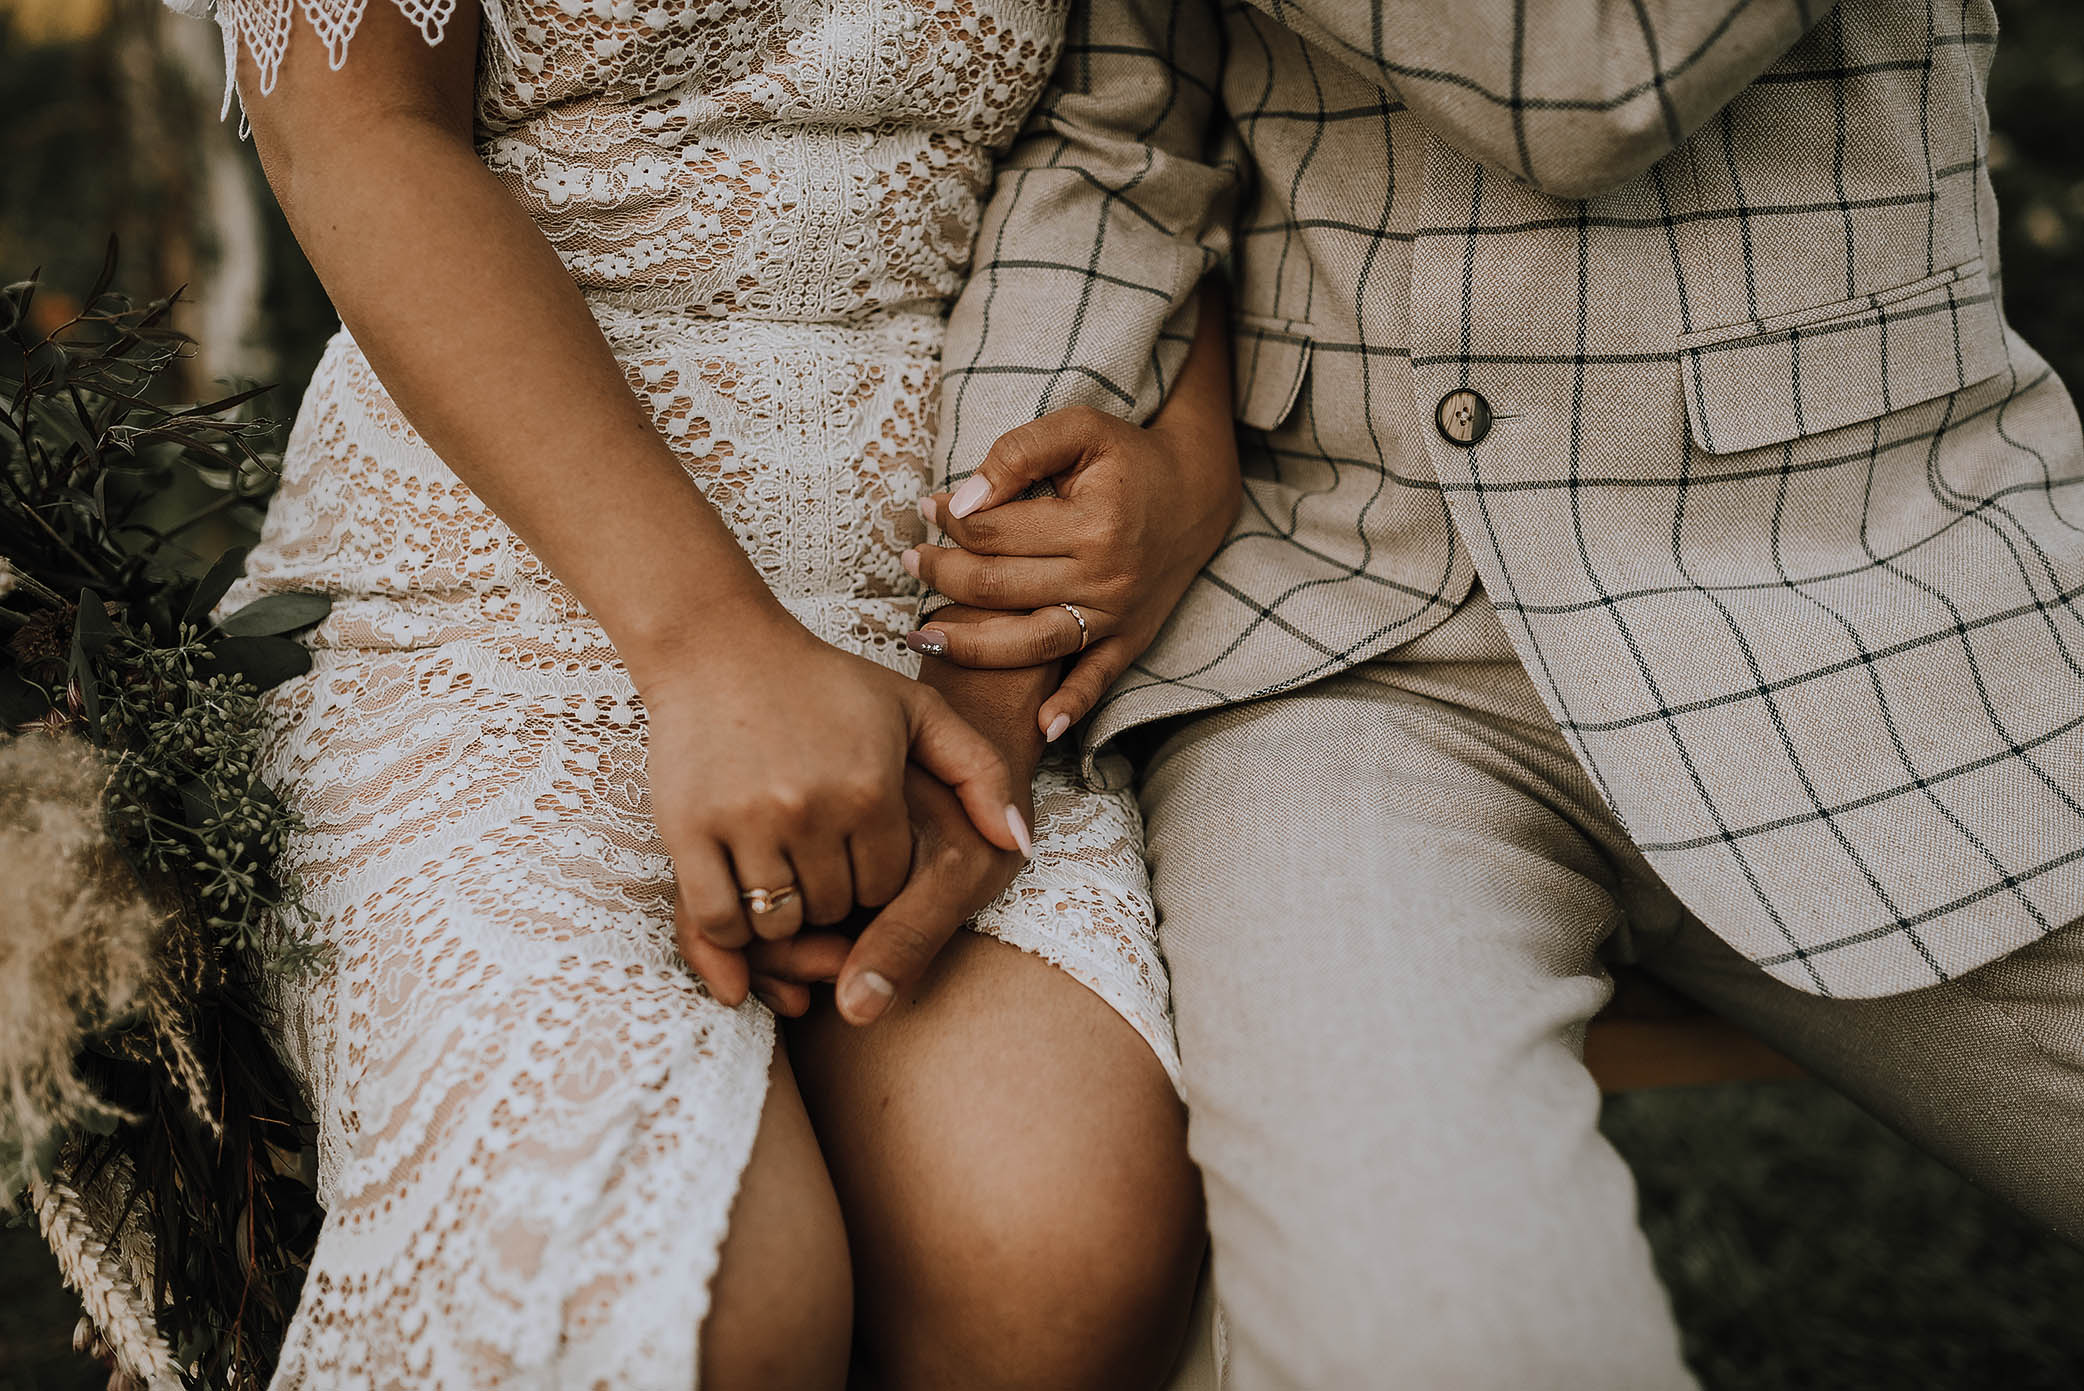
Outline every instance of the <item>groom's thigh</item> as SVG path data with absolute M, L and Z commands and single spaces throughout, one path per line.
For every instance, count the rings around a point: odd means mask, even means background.
M 1633 1179 L 1596 1129 L 1600 1095 L 1581 1062 L 1582 1027 L 1611 989 L 1594 955 L 1618 915 L 1601 857 L 1565 814 L 1570 793 L 1546 773 L 1567 750 L 1359 680 L 1348 680 L 1200 718 L 1173 733 L 1146 767 L 1145 813 L 1189 1093 L 1191 1148 L 1204 1173 L 1236 1390 L 1380 1385 L 1621 1390 L 1688 1386 L 1668 1308 L 1636 1221 Z
M 2080 1245 L 2084 1240 L 2084 1060 L 2084 924 L 2073 924 L 1952 981 L 1896 996 L 1853 1000 L 1815 997 L 1777 982 L 1690 920 L 1644 964 L 1679 989 L 1760 1035 L 1962 1173 Z

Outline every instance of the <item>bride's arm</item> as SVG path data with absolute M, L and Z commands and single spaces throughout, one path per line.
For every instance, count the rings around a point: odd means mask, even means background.
M 477 7 L 460 7 L 442 41 L 430 45 L 389 4 L 376 4 L 365 15 L 347 63 L 332 73 L 318 38 L 300 17 L 273 90 L 265 95 L 243 49 L 239 84 L 268 181 L 337 311 L 402 411 L 437 454 L 553 569 L 611 634 L 641 687 L 697 635 L 744 625 L 749 636 L 782 624 L 787 616 L 647 419 L 572 279 L 538 229 L 478 159 L 471 138 Z
M 397 404 L 428 444 L 567 584 L 615 642 L 648 706 L 653 811 L 677 871 L 680 946 L 723 999 L 743 998 L 749 930 L 779 936 L 895 895 L 911 862 L 903 786 L 908 757 L 953 788 L 983 838 L 1009 851 L 1025 836 L 1004 762 L 931 691 L 818 641 L 786 613 L 652 426 L 571 278 L 537 228 L 476 157 L 471 136 L 478 7 L 461 5 L 445 37 L 431 43 L 390 4 L 370 5 L 339 72 L 301 14 L 271 92 L 242 60 L 239 83 L 270 184 L 342 318 Z M 736 890 L 797 881 L 802 903 L 748 923 Z M 875 1016 L 884 1000 L 862 995 L 843 979 L 841 1005 L 857 1021 Z

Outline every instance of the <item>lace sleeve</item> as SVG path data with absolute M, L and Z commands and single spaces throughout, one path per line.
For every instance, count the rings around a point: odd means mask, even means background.
M 289 44 L 296 14 L 300 11 L 327 51 L 330 67 L 337 71 L 344 65 L 348 47 L 370 0 L 163 0 L 175 12 L 196 17 L 214 16 L 224 35 L 226 83 L 223 112 L 228 117 L 236 94 L 237 55 L 242 43 L 254 63 L 263 96 L 272 91 Z M 390 0 L 430 44 L 438 43 L 462 0 Z M 504 38 L 506 31 L 501 0 L 481 0 L 485 31 Z

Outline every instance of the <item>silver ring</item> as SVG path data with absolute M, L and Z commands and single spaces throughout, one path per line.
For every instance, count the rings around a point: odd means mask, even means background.
M 1068 602 L 1061 602 L 1056 606 L 1067 610 L 1077 623 L 1082 637 L 1077 651 L 1081 653 L 1086 649 L 1090 639 L 1090 631 L 1086 619 L 1078 607 Z
M 793 883 L 775 888 L 757 888 L 743 891 L 738 895 L 749 913 L 755 916 L 764 916 L 777 910 L 797 897 L 799 889 Z

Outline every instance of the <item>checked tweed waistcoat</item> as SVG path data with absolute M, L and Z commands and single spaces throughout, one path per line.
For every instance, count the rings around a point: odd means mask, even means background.
M 1247 500 L 1241 521 L 1161 636 L 1090 722 L 1089 748 L 1145 721 L 1288 690 L 1398 646 L 1445 617 L 1480 579 L 1558 723 L 1634 841 L 1703 921 L 1780 980 L 1815 993 L 1870 997 L 1941 982 L 2084 915 L 2084 444 L 2065 388 L 2002 317 L 1983 87 L 1998 28 L 1988 0 L 1379 0 L 1091 0 L 1074 21 L 1056 85 L 1000 173 L 946 348 L 941 464 L 961 477 L 1003 429 L 1074 402 L 1144 419 L 1186 351 L 1196 282 L 1229 255 Z M 1441 402 L 1462 390 L 1480 398 L 1472 428 L 1438 426 Z

